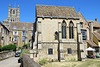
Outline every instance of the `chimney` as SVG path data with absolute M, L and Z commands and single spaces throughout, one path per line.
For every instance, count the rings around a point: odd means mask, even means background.
M 93 41 L 93 22 L 89 22 L 89 40 Z
M 98 21 L 97 17 L 95 20 L 96 21 Z

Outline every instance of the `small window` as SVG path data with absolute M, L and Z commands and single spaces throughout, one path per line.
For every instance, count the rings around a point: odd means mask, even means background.
M 30 28 L 33 29 L 33 27 Z
M 25 26 L 23 26 L 23 29 L 25 29 Z
M 25 37 L 22 37 L 22 42 L 25 42 Z
M 51 49 L 48 49 L 48 55 L 52 55 L 53 53 L 53 49 L 49 48 Z
M 81 31 L 82 35 L 82 40 L 87 40 L 87 31 L 82 29 Z
M 3 37 L 0 39 L 3 40 L 5 38 Z
M 83 24 L 84 23 L 80 22 L 80 28 L 83 28 Z
M 67 50 L 68 54 L 71 54 L 72 53 L 71 48 L 68 48 Z
M 25 31 L 22 31 L 22 36 L 25 36 Z
M 13 35 L 18 35 L 18 32 L 17 31 L 13 31 Z
M 16 26 L 13 26 L 13 29 L 16 29 Z
M 11 41 L 11 37 L 9 37 L 9 41 Z
M 17 41 L 17 37 L 14 37 L 14 41 Z

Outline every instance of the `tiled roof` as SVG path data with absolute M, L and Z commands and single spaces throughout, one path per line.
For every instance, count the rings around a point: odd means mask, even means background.
M 96 31 L 99 33 L 100 35 L 100 29 Z
M 98 21 L 94 21 L 88 20 L 88 22 L 93 22 L 93 27 L 100 27 L 100 25 Z
M 9 31 L 9 29 L 4 25 L 0 22 L 0 23 L 3 27 Z
M 33 24 L 33 23 L 20 22 L 11 22 L 10 27 L 10 29 L 14 29 L 14 25 L 15 26 L 17 30 L 22 30 L 24 28 L 25 29 L 32 30 Z
M 93 33 L 98 40 L 100 40 L 100 31 L 95 31 L 97 32 L 93 32 Z
M 79 17 L 77 13 L 73 7 L 68 7 L 56 6 L 52 6 L 40 5 L 36 5 L 36 16 L 47 16 L 60 17 L 71 17 L 69 18 L 74 17 Z
M 93 41 L 89 40 L 86 42 L 93 47 L 98 47 Z
M 81 17 L 84 21 L 84 27 L 88 27 L 88 23 L 86 19 L 84 17 L 80 11 L 79 12 L 78 14 L 80 18 Z

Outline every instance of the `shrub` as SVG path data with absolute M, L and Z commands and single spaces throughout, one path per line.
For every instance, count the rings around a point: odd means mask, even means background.
M 2 48 L 2 47 L 0 44 L 0 52 Z
M 18 47 L 18 50 L 23 49 L 20 47 Z
M 3 47 L 1 45 L 0 43 L 0 47 Z
M 49 61 L 47 59 L 43 59 L 38 62 L 40 63 L 38 64 L 43 65 Z
M 58 62 L 58 59 L 55 59 L 55 62 Z
M 2 49 L 2 48 L 1 46 L 0 49 L 0 53 Z
M 3 51 L 8 50 L 14 50 L 15 51 L 16 50 L 16 46 L 12 44 L 4 46 L 2 48 Z
M 70 62 L 71 61 L 76 61 L 76 59 L 75 58 L 71 58 Z
M 24 43 L 23 48 L 27 48 L 26 49 L 31 46 L 29 45 L 31 44 L 25 44 Z

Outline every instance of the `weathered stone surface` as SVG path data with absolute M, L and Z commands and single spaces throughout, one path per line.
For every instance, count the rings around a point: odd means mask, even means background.
M 27 55 L 23 55 L 22 59 L 23 57 L 23 67 L 42 67 L 38 64 Z
M 1 60 L 11 57 L 15 55 L 15 52 L 11 51 L 9 52 L 1 52 L 0 55 L 0 60 Z

